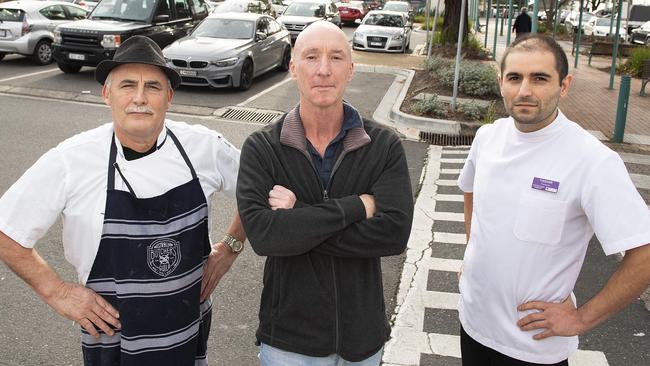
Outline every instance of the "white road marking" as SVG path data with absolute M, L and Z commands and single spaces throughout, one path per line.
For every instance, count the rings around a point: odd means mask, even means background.
M 455 195 L 443 194 L 435 195 L 436 201 L 442 201 L 459 202 L 463 202 L 464 200 L 464 195 Z
M 282 81 L 256 94 L 244 101 L 236 105 L 239 106 L 244 106 L 255 100 L 265 94 L 270 92 L 275 89 L 293 80 L 290 76 Z
M 619 153 L 620 156 L 624 162 L 629 163 L 648 165 L 650 165 L 650 155 L 637 154 L 631 153 L 625 153 L 621 152 L 623 153 Z
M 0 79 L 0 82 L 3 82 L 25 78 L 42 74 L 49 73 L 56 71 L 59 71 L 58 67 L 56 68 L 50 69 L 37 72 L 11 77 L 3 79 Z

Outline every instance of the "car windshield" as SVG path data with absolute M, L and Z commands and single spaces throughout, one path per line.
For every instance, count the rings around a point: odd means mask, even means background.
M 391 27 L 403 27 L 404 25 L 403 21 L 403 17 L 399 15 L 385 14 L 372 14 L 367 16 L 364 20 L 363 24 L 367 25 L 371 25 Z
M 0 21 L 18 22 L 22 22 L 24 16 L 24 12 L 22 10 L 18 9 L 14 9 L 0 8 Z
M 601 18 L 596 20 L 596 26 L 609 26 L 610 24 L 610 19 L 608 18 Z
M 325 15 L 325 5 L 321 3 L 307 2 L 295 2 L 288 6 L 283 15 L 290 16 L 322 17 Z
M 404 12 L 408 12 L 410 10 L 409 9 L 407 4 L 393 3 L 387 3 L 383 8 L 383 10 L 392 11 Z
M 235 12 L 240 13 L 245 12 L 249 12 L 249 6 L 254 6 L 254 4 L 248 1 L 227 1 L 219 5 L 218 5 L 214 11 L 216 13 L 220 13 Z
M 145 21 L 150 18 L 156 4 L 154 0 L 103 0 L 94 9 L 89 19 L 99 19 L 141 21 Z M 166 0 L 161 0 L 159 6 L 157 15 L 170 15 Z
M 230 39 L 251 39 L 253 36 L 255 25 L 253 21 L 234 19 L 206 19 L 198 25 L 196 29 L 192 33 L 193 36 L 200 37 L 221 38 Z

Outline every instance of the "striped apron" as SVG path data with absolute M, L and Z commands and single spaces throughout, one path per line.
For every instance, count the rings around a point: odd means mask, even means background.
M 113 136 L 109 161 L 107 195 L 102 235 L 98 251 L 86 286 L 99 294 L 118 310 L 122 327 L 111 337 L 99 330 L 101 337 L 97 340 L 82 329 L 82 347 L 85 366 L 139 366 L 154 365 L 158 366 L 207 365 L 206 350 L 211 321 L 211 304 L 209 299 L 200 304 L 200 290 L 204 263 L 211 250 L 208 237 L 208 206 L 196 173 L 182 146 L 171 131 L 167 130 L 193 176 L 190 181 L 153 198 L 137 198 L 133 188 L 124 178 L 116 162 L 117 147 Z M 115 190 L 115 169 L 128 187 L 130 192 Z

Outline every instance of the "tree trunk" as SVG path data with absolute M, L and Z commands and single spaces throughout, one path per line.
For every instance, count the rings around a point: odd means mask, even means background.
M 462 0 L 445 0 L 445 6 L 442 30 L 442 40 L 443 44 L 454 44 L 457 42 L 459 26 L 460 26 Z M 466 0 L 465 14 L 463 15 L 465 18 L 463 34 L 463 41 L 467 40 L 469 30 L 468 17 L 468 6 L 469 0 Z

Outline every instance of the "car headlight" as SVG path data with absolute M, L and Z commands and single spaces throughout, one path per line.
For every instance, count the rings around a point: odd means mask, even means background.
M 55 43 L 60 44 L 62 41 L 61 32 L 57 30 L 56 29 L 53 33 L 53 43 Z
M 393 38 L 393 40 L 402 40 L 404 39 L 404 35 L 400 34 L 399 35 L 395 35 Z
M 354 35 L 354 39 L 356 39 L 363 40 L 364 36 L 364 35 L 360 33 L 356 33 L 355 31 Z
M 116 48 L 120 46 L 121 44 L 121 36 L 119 35 L 104 35 L 101 44 L 104 48 Z
M 232 58 L 228 58 L 211 62 L 209 63 L 218 67 L 226 67 L 235 65 L 238 62 L 239 58 L 237 57 L 230 57 Z

